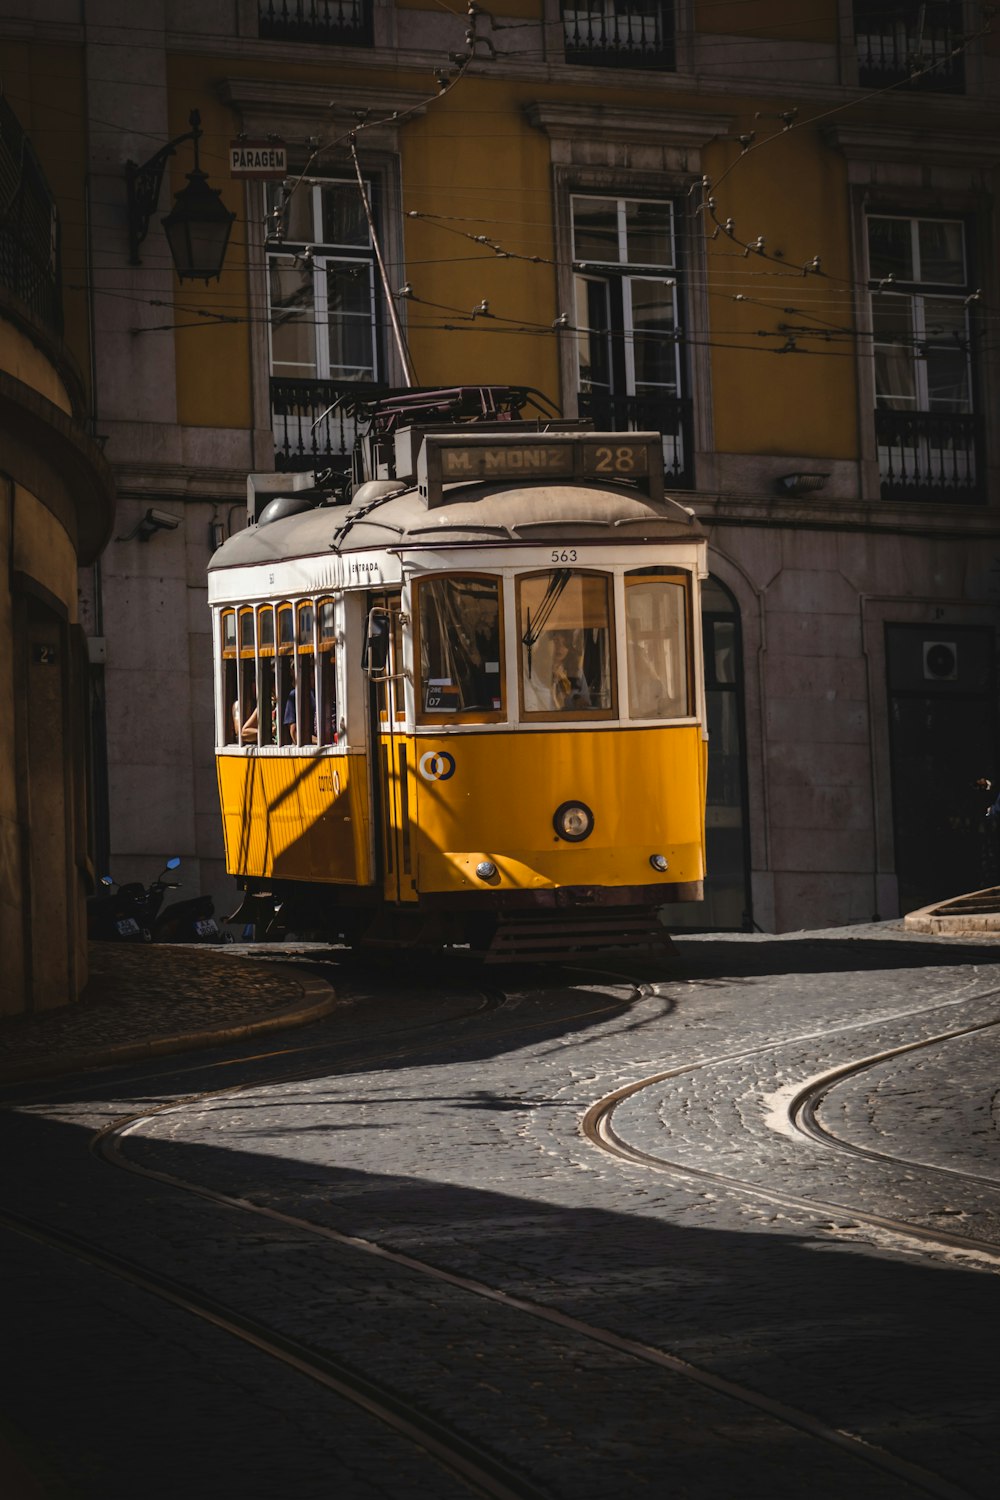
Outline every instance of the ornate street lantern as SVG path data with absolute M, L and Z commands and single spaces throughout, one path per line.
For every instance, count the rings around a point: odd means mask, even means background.
M 174 139 L 141 167 L 130 162 L 125 165 L 128 193 L 130 264 L 141 264 L 138 250 L 148 231 L 150 219 L 158 203 L 166 162 L 184 141 L 191 140 L 194 146 L 194 169 L 186 175 L 188 185 L 175 195 L 174 206 L 162 222 L 178 278 L 209 281 L 220 276 L 235 213 L 226 209 L 221 200 L 221 190 L 210 188 L 206 175 L 199 167 L 198 143 L 202 135 L 199 111 L 193 110 L 190 116 L 191 131 Z

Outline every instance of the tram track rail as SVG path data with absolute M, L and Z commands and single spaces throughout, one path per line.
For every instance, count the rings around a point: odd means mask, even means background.
M 822 1144 L 844 1153 L 883 1164 L 912 1167 L 930 1175 L 940 1174 L 980 1185 L 1000 1186 L 998 1179 L 955 1167 L 882 1152 L 847 1141 L 819 1119 L 819 1112 L 836 1087 L 881 1064 L 909 1054 L 1000 1027 L 1000 1018 L 948 1031 L 876 1053 L 829 1071 L 808 1081 L 793 1098 L 788 1108 L 790 1124 L 802 1134 Z
M 875 1469 L 911 1483 L 917 1490 L 941 1500 L 973 1500 L 967 1490 L 855 1434 L 836 1427 L 803 1410 L 695 1364 L 664 1349 L 621 1334 L 469 1276 L 459 1274 L 373 1241 L 235 1197 L 132 1163 L 122 1162 L 125 1168 L 226 1207 L 241 1210 L 286 1228 L 299 1230 L 494 1303 L 542 1323 L 670 1373 L 839 1450 Z M 339 1392 L 353 1400 L 348 1388 Z M 532 1489 L 523 1493 L 533 1495 L 543 1493 Z
M 163 1115 L 316 1075 L 313 1066 L 300 1066 L 229 1087 L 189 1094 L 114 1121 L 95 1134 L 90 1149 L 110 1164 L 210 1202 L 312 1236 L 480 1298 L 679 1377 L 837 1449 L 940 1500 L 970 1500 L 969 1492 L 942 1476 L 809 1413 L 660 1348 L 575 1317 L 559 1309 L 361 1237 L 188 1180 L 127 1158 L 127 1138 Z M 422 1449 L 477 1494 L 527 1500 L 547 1494 L 477 1444 L 354 1369 L 196 1291 L 78 1237 L 0 1210 L 0 1224 L 58 1247 L 181 1307 L 358 1405 Z M 658 1083 L 713 1064 L 721 1059 L 707 1059 L 638 1080 L 592 1104 L 580 1124 L 584 1135 L 597 1147 L 635 1163 L 726 1187 L 815 1215 L 817 1211 L 849 1216 L 891 1232 L 981 1255 L 1000 1265 L 1000 1248 L 994 1253 L 977 1241 L 945 1231 L 921 1231 L 911 1224 L 788 1193 L 762 1189 L 727 1175 L 671 1162 L 634 1148 L 617 1136 L 610 1121 L 618 1103 Z M 426 1043 L 422 1036 L 418 1046 L 339 1059 L 333 1071 L 375 1066 L 413 1054 Z M 591 980 L 655 995 L 655 988 L 607 972 L 591 974 Z M 494 986 L 467 1017 L 502 1006 L 507 996 Z M 255 1055 L 253 1063 L 322 1049 L 323 1043 L 304 1049 L 282 1049 Z M 528 1033 L 551 1026 L 552 1018 L 515 1025 L 505 1035 Z M 982 995 L 938 1003 L 904 1015 L 927 1013 L 944 1005 L 986 998 Z M 775 1043 L 730 1054 L 725 1060 L 768 1052 Z M 606 1014 L 625 1007 L 630 996 L 594 1009 Z M 886 1056 L 933 1043 L 936 1037 L 887 1052 Z M 986 1028 L 978 1026 L 952 1029 L 950 1036 Z M 809 1112 L 806 1090 L 800 1089 L 802 1111 Z M 852 1069 L 836 1069 L 839 1078 Z
M 144 1292 L 154 1296 L 237 1339 L 367 1412 L 398 1436 L 410 1441 L 473 1491 L 492 1500 L 547 1500 L 547 1492 L 538 1488 L 527 1476 L 519 1475 L 494 1454 L 468 1440 L 428 1412 L 354 1368 L 170 1278 L 65 1231 L 49 1228 L 0 1208 L 0 1225 L 48 1247 L 57 1249 Z
M 926 1245 L 962 1251 L 983 1263 L 1000 1268 L 1000 1246 L 944 1229 L 923 1226 L 847 1204 L 802 1195 L 752 1182 L 731 1174 L 671 1159 L 632 1145 L 615 1130 L 612 1117 L 620 1104 L 657 1085 L 719 1065 L 765 1055 L 800 1041 L 817 1039 L 812 1033 L 704 1059 L 635 1080 L 592 1104 L 581 1122 L 581 1132 L 595 1147 L 631 1163 L 739 1192 L 796 1211 L 850 1218 L 875 1229 Z M 886 1165 L 912 1167 L 930 1175 L 940 1174 L 961 1178 L 981 1186 L 997 1187 L 996 1180 L 955 1169 L 904 1159 L 843 1141 L 816 1119 L 819 1104 L 836 1084 L 880 1063 L 948 1041 L 1000 1027 L 1000 1017 L 948 1029 L 917 1040 L 872 1052 L 791 1087 L 784 1108 L 791 1129 L 831 1149 Z M 925 1016 L 936 1010 L 997 999 L 1000 989 L 942 1001 L 891 1017 L 898 1020 Z M 826 1038 L 872 1027 L 873 1021 L 868 1020 L 821 1032 Z
M 119 1166 L 226 1207 L 261 1217 L 285 1228 L 302 1231 L 485 1300 L 670 1373 L 850 1455 L 854 1459 L 914 1486 L 918 1491 L 944 1500 L 969 1500 L 969 1492 L 938 1475 L 871 1442 L 859 1434 L 839 1429 L 810 1413 L 693 1363 L 667 1350 L 618 1333 L 478 1279 L 457 1273 L 387 1246 L 239 1197 L 232 1196 L 128 1160 L 123 1150 L 128 1137 L 153 1116 L 147 1113 L 106 1127 L 95 1140 L 94 1148 Z M 605 972 L 588 978 L 631 988 L 635 993 L 655 995 L 655 990 L 623 975 Z M 156 1115 L 185 1107 L 186 1100 L 156 1110 Z M 788 1199 L 789 1206 L 802 1206 L 814 1212 L 815 1204 Z M 585 1116 L 582 1129 L 589 1135 L 589 1123 L 599 1102 Z M 616 1101 L 638 1090 L 635 1086 L 610 1097 Z M 531 1024 L 512 1028 L 517 1033 L 537 1029 Z M 502 992 L 493 991 L 494 1002 L 502 1004 Z M 627 1002 L 623 1000 L 603 1010 L 619 1009 Z M 241 1085 L 237 1093 L 256 1085 Z
M 399 1437 L 412 1443 L 473 1493 L 494 1500 L 551 1500 L 550 1492 L 508 1464 L 490 1448 L 467 1437 L 420 1405 L 347 1363 L 286 1334 L 210 1295 L 74 1232 L 0 1207 L 0 1227 L 60 1252 L 148 1294 L 233 1337 L 366 1412 Z M 464 1289 L 489 1294 L 492 1290 L 371 1243 L 127 1160 L 120 1148 L 126 1136 L 144 1123 L 207 1102 L 235 1099 L 256 1089 L 300 1081 L 316 1075 L 315 1062 L 303 1063 L 302 1058 L 338 1049 L 328 1040 L 264 1051 L 236 1061 L 243 1066 L 297 1058 L 298 1065 L 223 1088 L 187 1093 L 101 1128 L 90 1140 L 91 1152 L 111 1164 L 211 1203 L 329 1240 Z M 508 995 L 496 985 L 475 991 L 476 1003 L 462 1015 L 394 1028 L 393 1034 L 411 1041 L 388 1051 L 353 1050 L 337 1057 L 334 1074 L 389 1064 L 416 1054 L 427 1045 L 427 1032 L 504 1007 Z M 576 1015 L 608 1015 L 626 1007 L 630 994 Z M 513 1028 L 517 1033 L 551 1028 L 553 1017 Z M 127 1081 L 132 1085 L 169 1073 L 168 1059 L 158 1070 Z M 195 1063 L 195 1070 L 218 1071 L 226 1062 Z M 514 1303 L 496 1290 L 495 1300 Z

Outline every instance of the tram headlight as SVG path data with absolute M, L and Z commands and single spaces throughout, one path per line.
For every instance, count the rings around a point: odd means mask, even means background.
M 650 855 L 649 862 L 653 869 L 660 873 L 666 873 L 669 867 L 669 864 L 666 856 L 660 853 Z
M 497 867 L 491 860 L 483 860 L 477 864 L 475 872 L 478 878 L 486 882 L 491 882 L 497 877 Z
M 553 816 L 553 826 L 558 837 L 570 842 L 582 842 L 590 835 L 594 827 L 594 814 L 586 804 L 576 801 L 567 801 L 559 806 Z

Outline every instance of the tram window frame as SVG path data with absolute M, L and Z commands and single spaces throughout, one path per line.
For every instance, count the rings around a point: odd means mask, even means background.
M 259 701 L 258 692 L 257 654 L 255 609 L 253 605 L 240 605 L 237 611 L 238 706 L 235 725 L 237 743 L 243 744 L 247 742 L 244 738 L 248 721 L 256 710 Z
M 286 726 L 295 730 L 292 742 L 299 750 L 317 743 L 317 705 L 315 681 L 315 638 L 316 612 L 314 599 L 308 598 L 296 601 L 294 612 L 295 669 L 292 689 L 295 701 L 294 725 Z M 308 692 L 303 691 L 304 685 L 308 685 Z
M 221 670 L 220 674 L 222 695 L 221 709 L 220 742 L 227 746 L 239 746 L 239 728 L 236 722 L 239 714 L 239 697 L 238 693 L 239 671 L 237 648 L 236 608 L 220 610 L 220 650 Z M 231 633 L 227 634 L 227 626 L 231 626 Z
M 277 684 L 276 661 L 276 626 L 274 605 L 266 604 L 257 607 L 258 690 L 258 702 L 257 745 L 262 748 L 273 747 L 277 742 Z M 261 717 L 259 707 L 263 703 L 271 703 L 270 712 Z M 265 622 L 269 622 L 269 629 L 265 629 Z
M 437 726 L 503 723 L 507 721 L 506 639 L 503 578 L 501 574 L 473 569 L 429 574 L 414 581 L 413 625 L 414 693 L 415 722 L 420 725 Z M 497 652 L 495 673 L 499 703 L 497 708 L 476 707 L 449 709 L 426 708 L 428 689 L 438 681 L 424 675 L 423 648 L 424 636 L 423 603 L 434 587 L 458 580 L 470 580 L 492 585 L 495 591 L 497 627 Z
M 341 699 L 339 660 L 342 638 L 342 597 L 331 593 L 275 602 L 238 604 L 219 608 L 219 657 L 221 665 L 217 687 L 221 734 L 217 743 L 224 749 L 309 752 L 331 749 L 346 754 L 346 724 L 337 714 Z M 296 680 L 310 684 L 311 705 L 303 725 L 302 701 L 295 688 Z M 295 724 L 284 723 L 288 699 L 295 695 Z M 257 705 L 270 701 L 271 711 L 261 726 Z M 316 659 L 326 663 L 317 681 Z M 303 744 L 300 733 L 307 725 L 310 731 Z
M 337 608 L 335 598 L 321 595 L 315 599 L 315 626 L 316 668 L 315 677 L 317 744 L 336 747 L 340 739 L 340 725 L 338 710 L 340 698 L 338 678 L 339 652 L 339 637 L 337 623 Z M 329 630 L 324 629 L 324 614 L 328 610 Z
M 375 690 L 376 713 L 381 732 L 390 724 L 389 707 L 392 703 L 394 724 L 406 723 L 404 634 L 403 627 L 402 589 L 390 588 L 368 595 L 368 608 L 385 617 L 389 634 L 388 651 L 384 673 L 370 678 Z M 368 657 L 366 648 L 362 664 L 365 670 Z
M 695 644 L 693 624 L 693 584 L 690 572 L 677 566 L 649 565 L 625 570 L 623 577 L 625 680 L 625 699 L 629 721 L 656 724 L 684 722 L 696 717 L 695 702 L 694 658 Z M 629 591 L 643 585 L 657 582 L 682 589 L 682 622 L 683 634 L 680 644 L 680 670 L 677 675 L 682 679 L 684 707 L 681 711 L 661 714 L 636 713 L 634 705 L 634 688 L 636 681 L 634 646 L 636 639 L 629 611 Z M 647 662 L 648 669 L 656 675 L 656 665 Z M 669 640 L 666 636 L 660 635 L 658 639 Z M 669 675 L 670 667 L 668 663 L 665 669 Z
M 521 572 L 515 576 L 515 601 L 517 640 L 517 672 L 519 715 L 522 722 L 566 723 L 585 721 L 611 721 L 619 718 L 619 698 L 616 595 L 614 572 L 610 569 L 567 568 L 549 568 Z M 525 637 L 528 628 L 525 624 L 524 584 L 537 579 L 549 579 L 549 587 L 560 572 L 572 578 L 600 580 L 603 584 L 606 610 L 605 666 L 608 676 L 609 705 L 605 708 L 591 705 L 577 708 L 526 708 L 525 681 Z M 594 627 L 548 623 L 553 617 L 558 621 L 564 611 L 560 611 L 559 600 L 566 588 L 562 585 L 546 618 L 545 634 L 577 632 Z
M 284 718 L 287 701 L 293 687 L 293 675 L 295 651 L 295 614 L 292 602 L 284 601 L 275 606 L 276 626 L 276 664 L 275 668 L 276 684 L 276 743 L 279 748 L 287 748 L 295 744 L 289 733 Z M 286 633 L 283 627 L 290 622 L 290 628 Z

